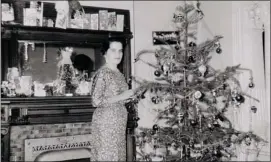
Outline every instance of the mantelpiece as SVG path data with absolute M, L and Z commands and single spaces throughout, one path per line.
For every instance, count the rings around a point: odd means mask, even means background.
M 21 141 L 28 139 L 36 139 L 46 137 L 72 136 L 84 133 L 87 134 L 91 133 L 90 130 L 92 115 L 95 109 L 91 104 L 91 96 L 75 96 L 71 97 L 59 96 L 45 97 L 5 98 L 1 98 L 1 148 L 2 154 L 1 161 L 7 162 L 15 160 L 23 160 L 21 154 L 22 150 L 22 146 L 18 147 L 15 139 L 11 136 L 17 128 L 21 131 L 19 137 Z M 99 48 L 102 42 L 106 41 L 111 37 L 115 37 L 123 39 L 125 43 L 123 51 L 125 56 L 119 67 L 128 82 L 131 74 L 131 48 L 130 41 L 133 36 L 130 30 L 130 17 L 129 10 L 84 6 L 85 12 L 92 12 L 104 9 L 111 11 L 115 11 L 125 16 L 124 23 L 124 32 L 110 31 L 89 30 L 79 29 L 63 29 L 48 27 L 34 27 L 19 25 L 2 24 L 1 31 L 2 52 L 1 50 L 2 65 L 1 70 L 2 74 L 1 81 L 6 79 L 7 67 L 17 67 L 21 70 L 22 66 L 21 61 L 22 57 L 19 50 L 19 41 L 24 40 L 36 42 L 44 42 L 59 43 L 65 45 L 81 45 L 86 46 L 90 45 L 96 48 L 95 53 L 100 53 Z M 129 110 L 127 132 L 127 160 L 132 162 L 135 155 L 133 131 L 136 125 L 133 106 L 128 106 L 127 110 Z M 48 12 L 43 13 L 48 17 L 55 17 L 55 12 Z M 48 3 L 45 7 L 49 10 L 55 9 L 53 4 Z M 74 133 L 73 126 L 77 129 Z M 94 60 L 99 62 L 101 60 Z

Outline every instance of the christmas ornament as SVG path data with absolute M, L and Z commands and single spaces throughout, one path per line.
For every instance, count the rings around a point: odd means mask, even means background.
M 242 103 L 244 103 L 245 99 L 242 95 L 238 94 L 235 98 L 237 102 Z
M 212 127 L 213 129 L 213 125 L 210 123 L 209 122 L 207 126 L 209 126 L 207 127 L 211 129 Z
M 183 113 L 178 113 L 177 117 L 179 118 L 177 119 L 182 119 L 184 115 Z
M 201 99 L 199 98 L 203 97 L 203 95 L 200 91 L 196 91 L 194 94 L 195 99 Z
M 245 140 L 245 144 L 248 146 L 252 145 L 251 144 L 251 138 L 250 137 L 246 137 Z
M 193 79 L 195 77 L 191 74 L 187 76 L 187 81 L 191 83 L 192 81 L 193 83 Z
M 154 74 L 157 78 L 158 77 L 161 75 L 161 72 L 157 70 L 154 72 Z
M 198 69 L 201 74 L 201 76 L 205 76 L 204 75 L 207 69 L 206 66 L 202 65 L 198 68 Z
M 173 18 L 175 23 L 183 23 L 184 21 L 184 14 L 182 9 L 179 8 L 181 7 L 176 7 L 175 14 L 174 12 Z
M 222 53 L 222 49 L 220 47 L 216 49 L 216 53 L 221 54 Z
M 190 120 L 190 124 L 193 126 L 194 126 L 198 123 L 194 120 Z
M 179 50 L 180 48 L 177 44 L 175 47 L 176 50 Z
M 215 47 L 220 47 L 220 42 L 216 42 L 215 45 Z
M 151 100 L 154 104 L 158 104 L 159 102 L 158 97 L 152 97 Z
M 257 110 L 256 106 L 252 106 L 251 109 L 252 112 L 255 113 L 257 112 Z
M 156 124 L 154 125 L 153 126 L 153 130 L 156 131 L 159 129 L 158 125 Z
M 189 56 L 188 59 L 188 63 L 195 63 L 196 61 L 194 57 L 193 56 Z
M 249 88 L 254 88 L 254 86 L 255 86 L 253 82 L 250 82 L 249 84 Z
M 216 94 L 216 91 L 214 90 L 213 89 L 212 94 L 215 98 Z
M 221 125 L 218 123 L 219 122 L 215 120 L 213 123 L 213 124 L 215 127 L 219 127 Z
M 192 42 L 190 42 L 189 45 L 189 47 L 195 47 L 196 45 L 196 43 Z
M 170 65 L 171 67 L 170 63 L 168 63 L 163 65 L 162 64 L 161 69 L 164 75 L 167 75 L 170 70 Z

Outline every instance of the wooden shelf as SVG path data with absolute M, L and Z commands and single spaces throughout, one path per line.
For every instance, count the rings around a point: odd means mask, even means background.
M 19 40 L 25 40 L 50 41 L 57 42 L 57 41 L 61 42 L 65 41 L 66 42 L 76 42 L 91 43 L 100 42 L 107 39 L 111 37 L 117 38 L 121 38 L 129 40 L 130 39 L 134 37 L 131 32 L 106 31 L 100 30 L 75 29 L 65 29 L 49 27 L 24 26 L 20 25 L 11 25 L 3 24 L 1 28 L 2 38 L 7 39 L 11 38 L 14 35 L 16 35 L 16 39 Z

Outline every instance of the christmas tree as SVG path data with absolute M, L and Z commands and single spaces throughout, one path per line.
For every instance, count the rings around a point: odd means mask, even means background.
M 258 100 L 242 91 L 240 84 L 235 75 L 243 71 L 247 71 L 251 73 L 249 88 L 254 88 L 252 72 L 248 69 L 243 68 L 239 65 L 227 67 L 224 71 L 216 70 L 209 65 L 211 58 L 210 53 L 215 50 L 217 54 L 223 53 L 219 41 L 223 36 L 217 36 L 200 44 L 197 44 L 189 39 L 196 40 L 196 32 L 189 31 L 190 27 L 196 24 L 205 16 L 200 8 L 200 4 L 198 1 L 196 5 L 186 3 L 182 6 L 177 6 L 173 19 L 178 35 L 176 39 L 177 44 L 173 46 L 164 42 L 166 46 L 161 47 L 156 50 L 143 50 L 137 54 L 135 61 L 145 61 L 140 59 L 140 55 L 153 53 L 157 60 L 157 65 L 146 63 L 157 69 L 154 73 L 158 81 L 156 82 L 134 80 L 140 85 L 136 92 L 136 96 L 130 104 L 130 106 L 136 106 L 138 102 L 144 95 L 147 91 L 153 94 L 151 101 L 156 104 L 163 103 L 167 103 L 167 106 L 162 110 L 158 110 L 158 114 L 157 119 L 166 121 L 167 126 L 161 126 L 158 124 L 154 124 L 152 129 L 141 129 L 140 133 L 136 134 L 137 151 L 138 161 L 214 161 L 229 160 L 235 156 L 234 151 L 234 145 L 244 143 L 249 146 L 252 142 L 265 142 L 263 139 L 251 132 L 243 132 L 234 129 L 230 121 L 225 114 L 229 108 L 237 108 L 247 100 Z M 146 151 L 146 145 L 152 147 L 152 151 Z M 256 113 L 257 107 L 251 107 L 251 111 Z M 134 120 L 140 120 L 138 117 Z

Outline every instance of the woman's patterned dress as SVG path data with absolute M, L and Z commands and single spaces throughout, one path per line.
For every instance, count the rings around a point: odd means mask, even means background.
M 97 107 L 93 115 L 92 124 L 92 133 L 94 138 L 93 157 L 91 157 L 91 161 L 126 161 L 126 135 L 127 115 L 127 111 L 124 105 L 124 102 L 121 102 L 110 104 L 107 103 L 107 98 L 117 95 L 128 89 L 128 86 L 122 73 L 118 71 L 111 70 L 110 68 L 104 66 L 98 70 L 93 79 L 94 79 L 93 84 L 94 84 L 92 92 L 93 105 Z

